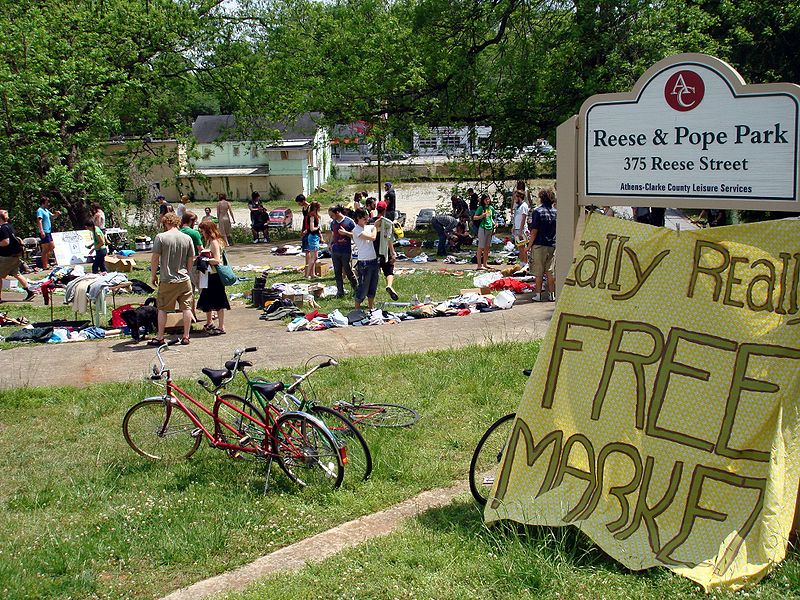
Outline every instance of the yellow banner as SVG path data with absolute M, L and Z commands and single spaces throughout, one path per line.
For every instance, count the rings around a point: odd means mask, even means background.
M 800 221 L 780 221 L 680 233 L 596 215 L 590 218 L 524 396 L 484 515 L 487 521 L 506 519 L 537 525 L 576 525 L 606 552 L 631 570 L 663 565 L 701 584 L 707 590 L 720 586 L 734 589 L 761 579 L 785 554 L 797 497 L 799 469 L 800 331 L 799 297 L 800 257 Z

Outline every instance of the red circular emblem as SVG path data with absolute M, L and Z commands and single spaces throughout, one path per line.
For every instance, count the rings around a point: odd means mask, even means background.
M 705 90 L 704 83 L 700 75 L 693 71 L 689 70 L 681 70 L 670 76 L 665 86 L 664 91 L 665 99 L 669 106 L 678 111 L 683 112 L 689 111 L 697 107 L 703 99 Z

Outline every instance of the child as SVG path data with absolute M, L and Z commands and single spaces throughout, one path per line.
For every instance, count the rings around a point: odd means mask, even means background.
M 90 254 L 94 251 L 94 256 L 92 264 L 92 273 L 96 274 L 99 273 L 105 274 L 107 271 L 105 263 L 105 259 L 108 253 L 108 249 L 105 236 L 102 230 L 97 226 L 93 220 L 87 220 L 84 227 L 92 233 L 93 243 L 86 248 L 90 250 Z

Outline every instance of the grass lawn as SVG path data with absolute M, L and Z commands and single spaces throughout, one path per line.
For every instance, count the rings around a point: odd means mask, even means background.
M 317 565 L 310 565 L 295 574 L 283 574 L 265 579 L 242 593 L 225 595 L 226 600 L 294 599 L 299 598 L 342 599 L 378 598 L 457 600 L 479 598 L 530 599 L 618 599 L 623 600 L 689 598 L 754 598 L 773 599 L 796 598 L 800 596 L 800 563 L 796 552 L 765 580 L 753 588 L 736 594 L 716 592 L 708 596 L 695 584 L 664 569 L 631 572 L 609 558 L 574 528 L 521 527 L 507 524 L 489 528 L 483 525 L 481 514 L 469 497 L 448 506 L 427 512 L 410 521 L 398 532 L 343 552 Z
M 204 445 L 191 460 L 169 464 L 148 462 L 129 449 L 120 432 L 124 412 L 141 397 L 157 395 L 159 389 L 147 382 L 94 385 L 82 389 L 62 388 L 17 389 L 0 394 L 0 557 L 0 598 L 151 598 L 250 561 L 256 557 L 350 519 L 379 510 L 425 490 L 465 479 L 473 447 L 489 423 L 515 408 L 525 382 L 520 370 L 533 364 L 538 343 L 509 343 L 441 352 L 345 360 L 339 368 L 325 370 L 314 376 L 315 390 L 322 399 L 347 396 L 357 389 L 376 401 L 397 402 L 417 409 L 423 417 L 413 428 L 393 430 L 364 429 L 376 463 L 371 481 L 328 493 L 299 489 L 280 472 L 275 472 L 270 492 L 263 496 L 263 468 L 246 461 L 234 461 Z M 263 377 L 287 379 L 296 369 L 260 373 Z M 200 394 L 197 384 L 187 388 Z

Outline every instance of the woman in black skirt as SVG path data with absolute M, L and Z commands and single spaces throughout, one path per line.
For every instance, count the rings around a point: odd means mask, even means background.
M 216 269 L 216 265 L 222 264 L 225 242 L 216 224 L 212 221 L 202 221 L 198 227 L 204 242 L 204 248 L 200 255 L 208 256 L 209 269 L 207 273 L 207 285 L 203 288 L 201 278 L 201 293 L 196 307 L 206 313 L 206 324 L 203 329 L 210 335 L 218 335 L 226 333 L 224 327 L 224 318 L 225 310 L 229 310 L 230 306 L 225 287 L 222 283 Z M 213 314 L 216 310 L 218 317 L 218 326 L 213 325 Z

